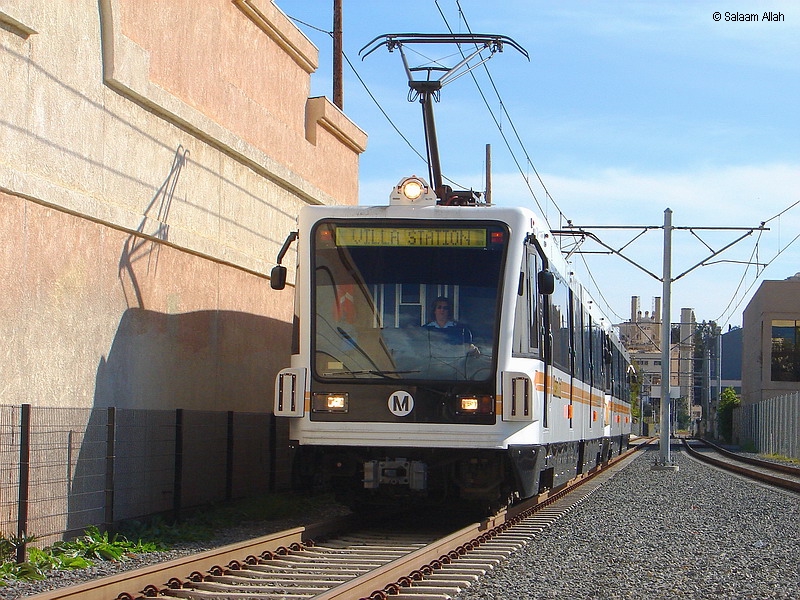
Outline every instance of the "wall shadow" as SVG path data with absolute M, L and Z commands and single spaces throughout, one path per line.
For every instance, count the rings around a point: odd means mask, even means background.
M 86 526 L 172 511 L 177 500 L 182 506 L 194 506 L 265 491 L 275 480 L 275 470 L 288 464 L 288 437 L 284 427 L 276 427 L 271 413 L 274 379 L 277 370 L 288 364 L 291 325 L 274 319 L 236 311 L 200 311 L 182 314 L 166 314 L 132 307 L 124 312 L 108 355 L 100 361 L 97 371 L 94 403 L 73 471 L 69 477 L 67 535 L 80 533 Z M 114 407 L 114 456 L 111 464 L 107 455 L 109 407 Z M 181 454 L 182 469 L 176 473 L 176 453 Z M 113 516 L 107 507 L 113 504 Z

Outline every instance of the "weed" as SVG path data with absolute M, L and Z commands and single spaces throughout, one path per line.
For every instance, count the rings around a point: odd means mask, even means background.
M 800 459 L 787 456 L 775 453 L 769 453 L 761 455 L 766 459 L 789 463 L 794 464 L 800 464 Z
M 4 580 L 26 580 L 45 579 L 48 571 L 86 568 L 98 561 L 120 561 L 132 555 L 166 550 L 178 542 L 205 541 L 213 538 L 217 530 L 238 525 L 247 522 L 274 520 L 307 513 L 317 507 L 332 502 L 332 498 L 271 494 L 264 496 L 204 507 L 185 520 L 177 523 L 169 523 L 160 518 L 155 518 L 147 522 L 129 521 L 122 524 L 117 533 L 101 532 L 95 525 L 86 529 L 83 535 L 72 540 L 58 542 L 44 549 L 27 546 L 37 540 L 35 536 L 14 536 L 7 538 L 0 533 L 0 587 Z M 26 544 L 28 561 L 21 563 L 15 563 L 17 548 Z

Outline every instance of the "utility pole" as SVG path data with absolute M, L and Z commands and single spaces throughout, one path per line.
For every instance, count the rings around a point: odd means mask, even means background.
M 333 17 L 333 103 L 341 110 L 343 110 L 343 38 L 342 25 L 343 21 L 342 14 L 342 0 L 334 0 Z

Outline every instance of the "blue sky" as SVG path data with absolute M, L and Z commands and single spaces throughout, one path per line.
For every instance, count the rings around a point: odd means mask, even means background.
M 359 76 L 345 63 L 344 112 L 370 135 L 368 148 L 360 160 L 360 204 L 386 204 L 390 187 L 406 174 L 427 174 L 427 167 L 376 106 L 375 99 L 417 151 L 425 154 L 420 104 L 407 101 L 408 89 L 400 55 L 380 49 L 362 61 L 357 52 L 377 35 L 402 32 L 440 33 L 453 32 L 496 33 L 512 38 L 530 53 L 530 61 L 509 47 L 486 63 L 492 80 L 482 67 L 474 71 L 477 83 L 468 75 L 444 87 L 435 109 L 443 173 L 462 187 L 484 189 L 485 144 L 492 145 L 493 197 L 497 204 L 527 206 L 546 216 L 552 228 L 563 226 L 559 211 L 577 225 L 662 226 L 665 208 L 672 209 L 674 227 L 756 227 L 764 220 L 771 231 L 755 232 L 719 256 L 713 265 L 699 267 L 672 285 L 672 321 L 678 321 L 680 308 L 693 307 L 698 320 L 715 320 L 721 325 L 741 325 L 741 313 L 762 279 L 786 279 L 800 269 L 800 205 L 778 215 L 800 200 L 800 3 L 750 0 L 571 1 L 515 0 L 496 2 L 472 0 L 344 1 L 344 51 Z M 615 256 L 592 253 L 574 257 L 576 272 L 616 322 L 629 317 L 631 295 L 641 296 L 642 310 L 649 310 L 654 296 L 662 296 L 662 283 Z M 275 0 L 320 50 L 320 67 L 312 77 L 312 95 L 332 96 L 331 57 L 332 0 Z M 673 231 L 672 275 L 679 275 L 746 232 L 739 230 Z M 626 247 L 626 253 L 648 270 L 661 276 L 663 231 L 655 228 Z M 423 56 L 408 52 L 410 62 L 422 65 L 434 60 L 454 65 L 453 47 L 425 47 Z M 602 229 L 594 231 L 612 248 L 624 247 L 636 233 L 631 230 Z M 732 13 L 758 13 L 759 22 L 731 21 Z M 782 21 L 765 22 L 761 19 L 764 12 L 783 13 Z M 753 260 L 769 266 L 757 270 L 742 263 Z M 586 243 L 583 250 L 598 251 L 601 247 Z

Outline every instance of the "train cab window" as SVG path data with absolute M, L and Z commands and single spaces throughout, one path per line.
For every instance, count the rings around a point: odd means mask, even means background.
M 509 235 L 507 227 L 497 222 L 466 221 L 462 222 L 401 221 L 389 224 L 384 221 L 330 220 L 321 221 L 312 232 L 312 341 L 314 377 L 325 380 L 488 381 L 494 372 L 496 347 L 499 334 L 499 312 L 505 258 Z M 433 306 L 439 298 L 446 300 L 448 317 L 441 326 L 430 326 L 435 318 Z

